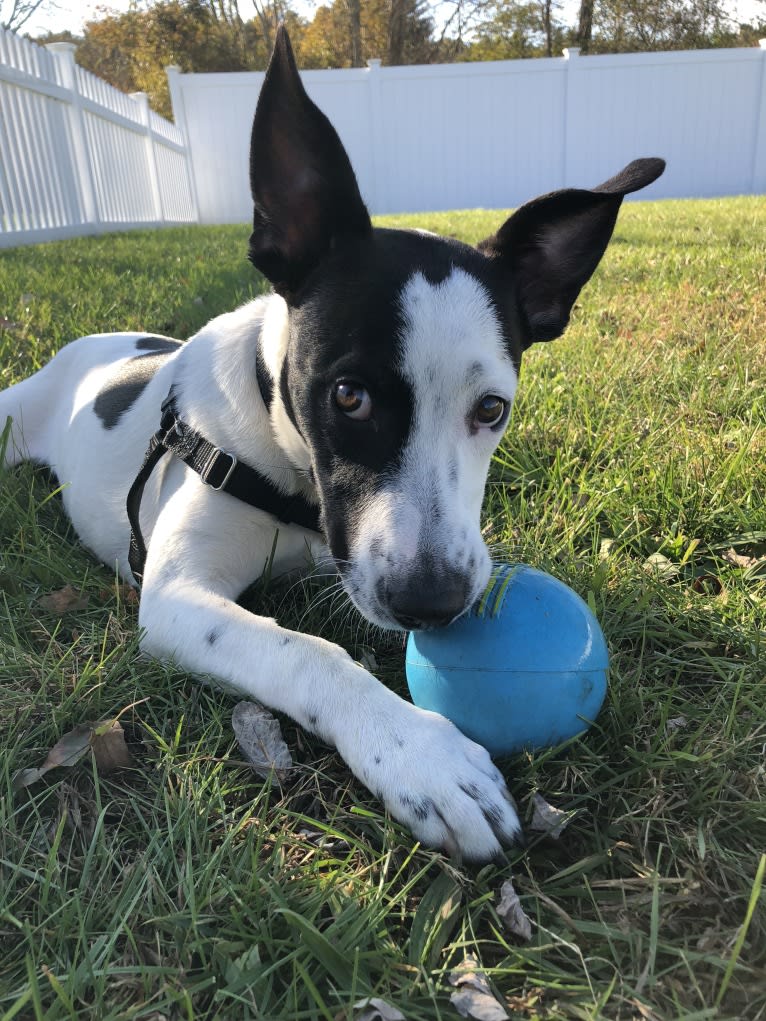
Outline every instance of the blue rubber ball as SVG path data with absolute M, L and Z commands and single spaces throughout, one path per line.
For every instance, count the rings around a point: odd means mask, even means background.
M 599 623 L 586 603 L 565 584 L 547 574 L 524 565 L 504 565 L 494 570 L 489 586 L 472 610 L 445 629 L 410 633 L 407 645 L 406 674 L 413 703 L 446 716 L 465 734 L 496 756 L 508 755 L 526 749 L 538 749 L 556 745 L 586 730 L 596 717 L 607 693 L 608 651 Z

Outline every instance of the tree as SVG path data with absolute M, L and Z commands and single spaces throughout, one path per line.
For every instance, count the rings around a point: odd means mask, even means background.
M 272 47 L 272 18 L 278 14 L 286 20 L 296 43 L 300 40 L 303 23 L 279 0 L 269 7 L 261 6 L 262 20 L 258 18 L 242 19 L 236 0 L 160 0 L 144 10 L 132 5 L 126 13 L 103 16 L 86 24 L 83 36 L 77 43 L 76 61 L 124 92 L 145 91 L 153 108 L 164 116 L 170 116 L 171 110 L 165 67 L 174 63 L 186 71 L 257 70 L 266 68 Z M 49 35 L 43 42 L 53 41 Z
M 362 66 L 367 59 L 378 58 L 388 65 L 432 62 L 437 56 L 438 50 L 433 38 L 433 23 L 423 0 L 353 0 L 358 6 L 358 17 L 349 0 L 335 0 L 328 6 L 319 7 L 312 22 L 307 26 L 296 48 L 303 67 L 341 67 Z
M 572 11 L 574 23 L 566 27 L 559 20 L 559 0 L 491 0 L 485 6 L 472 8 L 480 14 L 479 22 L 474 24 L 472 41 L 455 55 L 457 59 L 501 59 L 532 56 L 555 55 L 567 44 L 578 45 L 582 52 L 602 53 L 711 47 L 756 45 L 766 30 L 764 19 L 739 26 L 730 14 L 731 0 L 581 0 Z M 766 16 L 766 0 L 759 1 Z M 448 0 L 462 5 L 470 0 Z
M 351 47 L 351 67 L 362 66 L 362 43 L 361 20 L 361 4 L 360 0 L 346 0 L 346 5 L 348 12 L 350 41 Z
M 43 10 L 48 6 L 49 0 L 0 0 L 0 28 L 13 31 L 18 33 L 35 13 Z
M 715 46 L 736 45 L 737 30 L 725 0 L 595 0 L 592 10 L 592 27 L 586 48 L 595 52 L 653 51 L 676 49 L 691 49 Z M 580 8 L 581 19 L 588 2 L 584 0 Z
M 594 0 L 581 0 L 579 11 L 577 29 L 575 38 L 578 46 L 583 54 L 587 54 L 589 51 L 592 37 Z
M 522 3 L 511 0 L 496 0 L 485 10 L 486 20 L 475 29 L 474 42 L 457 58 L 471 60 L 495 60 L 550 56 L 559 51 L 564 43 L 564 27 L 554 18 L 559 8 L 548 0 L 528 0 Z

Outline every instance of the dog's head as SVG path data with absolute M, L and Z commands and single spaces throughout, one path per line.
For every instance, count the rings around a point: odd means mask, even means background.
M 295 461 L 311 471 L 319 494 L 324 532 L 350 597 L 367 618 L 386 627 L 419 628 L 445 625 L 469 607 L 487 584 L 491 564 L 480 531 L 480 511 L 490 460 L 508 420 L 524 349 L 534 342 L 551 340 L 563 332 L 578 293 L 595 269 L 609 241 L 623 196 L 652 182 L 665 168 L 661 159 L 640 159 L 594 190 L 567 189 L 534 200 L 519 210 L 477 248 L 426 233 L 373 229 L 348 158 L 331 123 L 305 94 L 285 30 L 281 28 L 255 113 L 251 153 L 251 181 L 255 210 L 249 257 L 285 299 L 286 310 L 278 352 L 271 351 L 271 369 L 277 376 L 271 409 Z

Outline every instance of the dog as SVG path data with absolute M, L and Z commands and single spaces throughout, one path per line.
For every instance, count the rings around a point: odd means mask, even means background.
M 248 255 L 274 291 L 208 323 L 186 343 L 151 334 L 96 335 L 71 342 L 37 373 L 0 394 L 0 424 L 12 419 L 7 463 L 27 459 L 48 464 L 63 487 L 63 504 L 83 543 L 130 582 L 141 580 L 139 616 L 143 650 L 282 712 L 337 749 L 354 774 L 419 841 L 465 861 L 491 861 L 523 837 L 515 805 L 490 755 L 440 715 L 419 709 L 390 691 L 340 647 L 318 637 L 294 633 L 237 605 L 236 598 L 270 565 L 275 576 L 330 556 L 348 596 L 363 617 L 385 629 L 440 628 L 466 612 L 488 583 L 492 566 L 480 532 L 480 514 L 490 459 L 504 432 L 518 382 L 523 350 L 563 333 L 575 300 L 605 251 L 624 195 L 652 183 L 665 169 L 662 159 L 638 159 L 595 190 L 560 190 L 524 205 L 478 247 L 419 231 L 373 229 L 347 155 L 333 127 L 304 91 L 286 31 L 281 27 L 261 91 L 252 130 L 250 174 L 255 213 Z

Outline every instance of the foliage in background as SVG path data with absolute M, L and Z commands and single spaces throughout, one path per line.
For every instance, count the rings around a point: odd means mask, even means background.
M 77 44 L 76 61 L 123 91 L 146 91 L 158 113 L 171 114 L 164 67 L 175 63 L 185 71 L 263 70 L 267 64 L 277 23 L 282 19 L 288 24 L 301 68 L 364 66 L 368 58 L 378 58 L 388 65 L 546 56 L 559 54 L 564 46 L 580 46 L 583 52 L 606 53 L 710 47 L 758 45 L 758 39 L 766 35 L 766 0 L 758 0 L 764 15 L 741 25 L 730 16 L 727 0 L 582 0 L 565 15 L 561 0 L 332 0 L 318 6 L 309 19 L 292 0 L 253 0 L 246 13 L 237 0 L 157 0 L 141 7 L 136 3 L 125 14 L 102 13 L 87 24 L 80 40 L 65 32 L 37 40 L 43 43 L 65 38 Z M 4 0 L 32 4 L 37 0 Z

